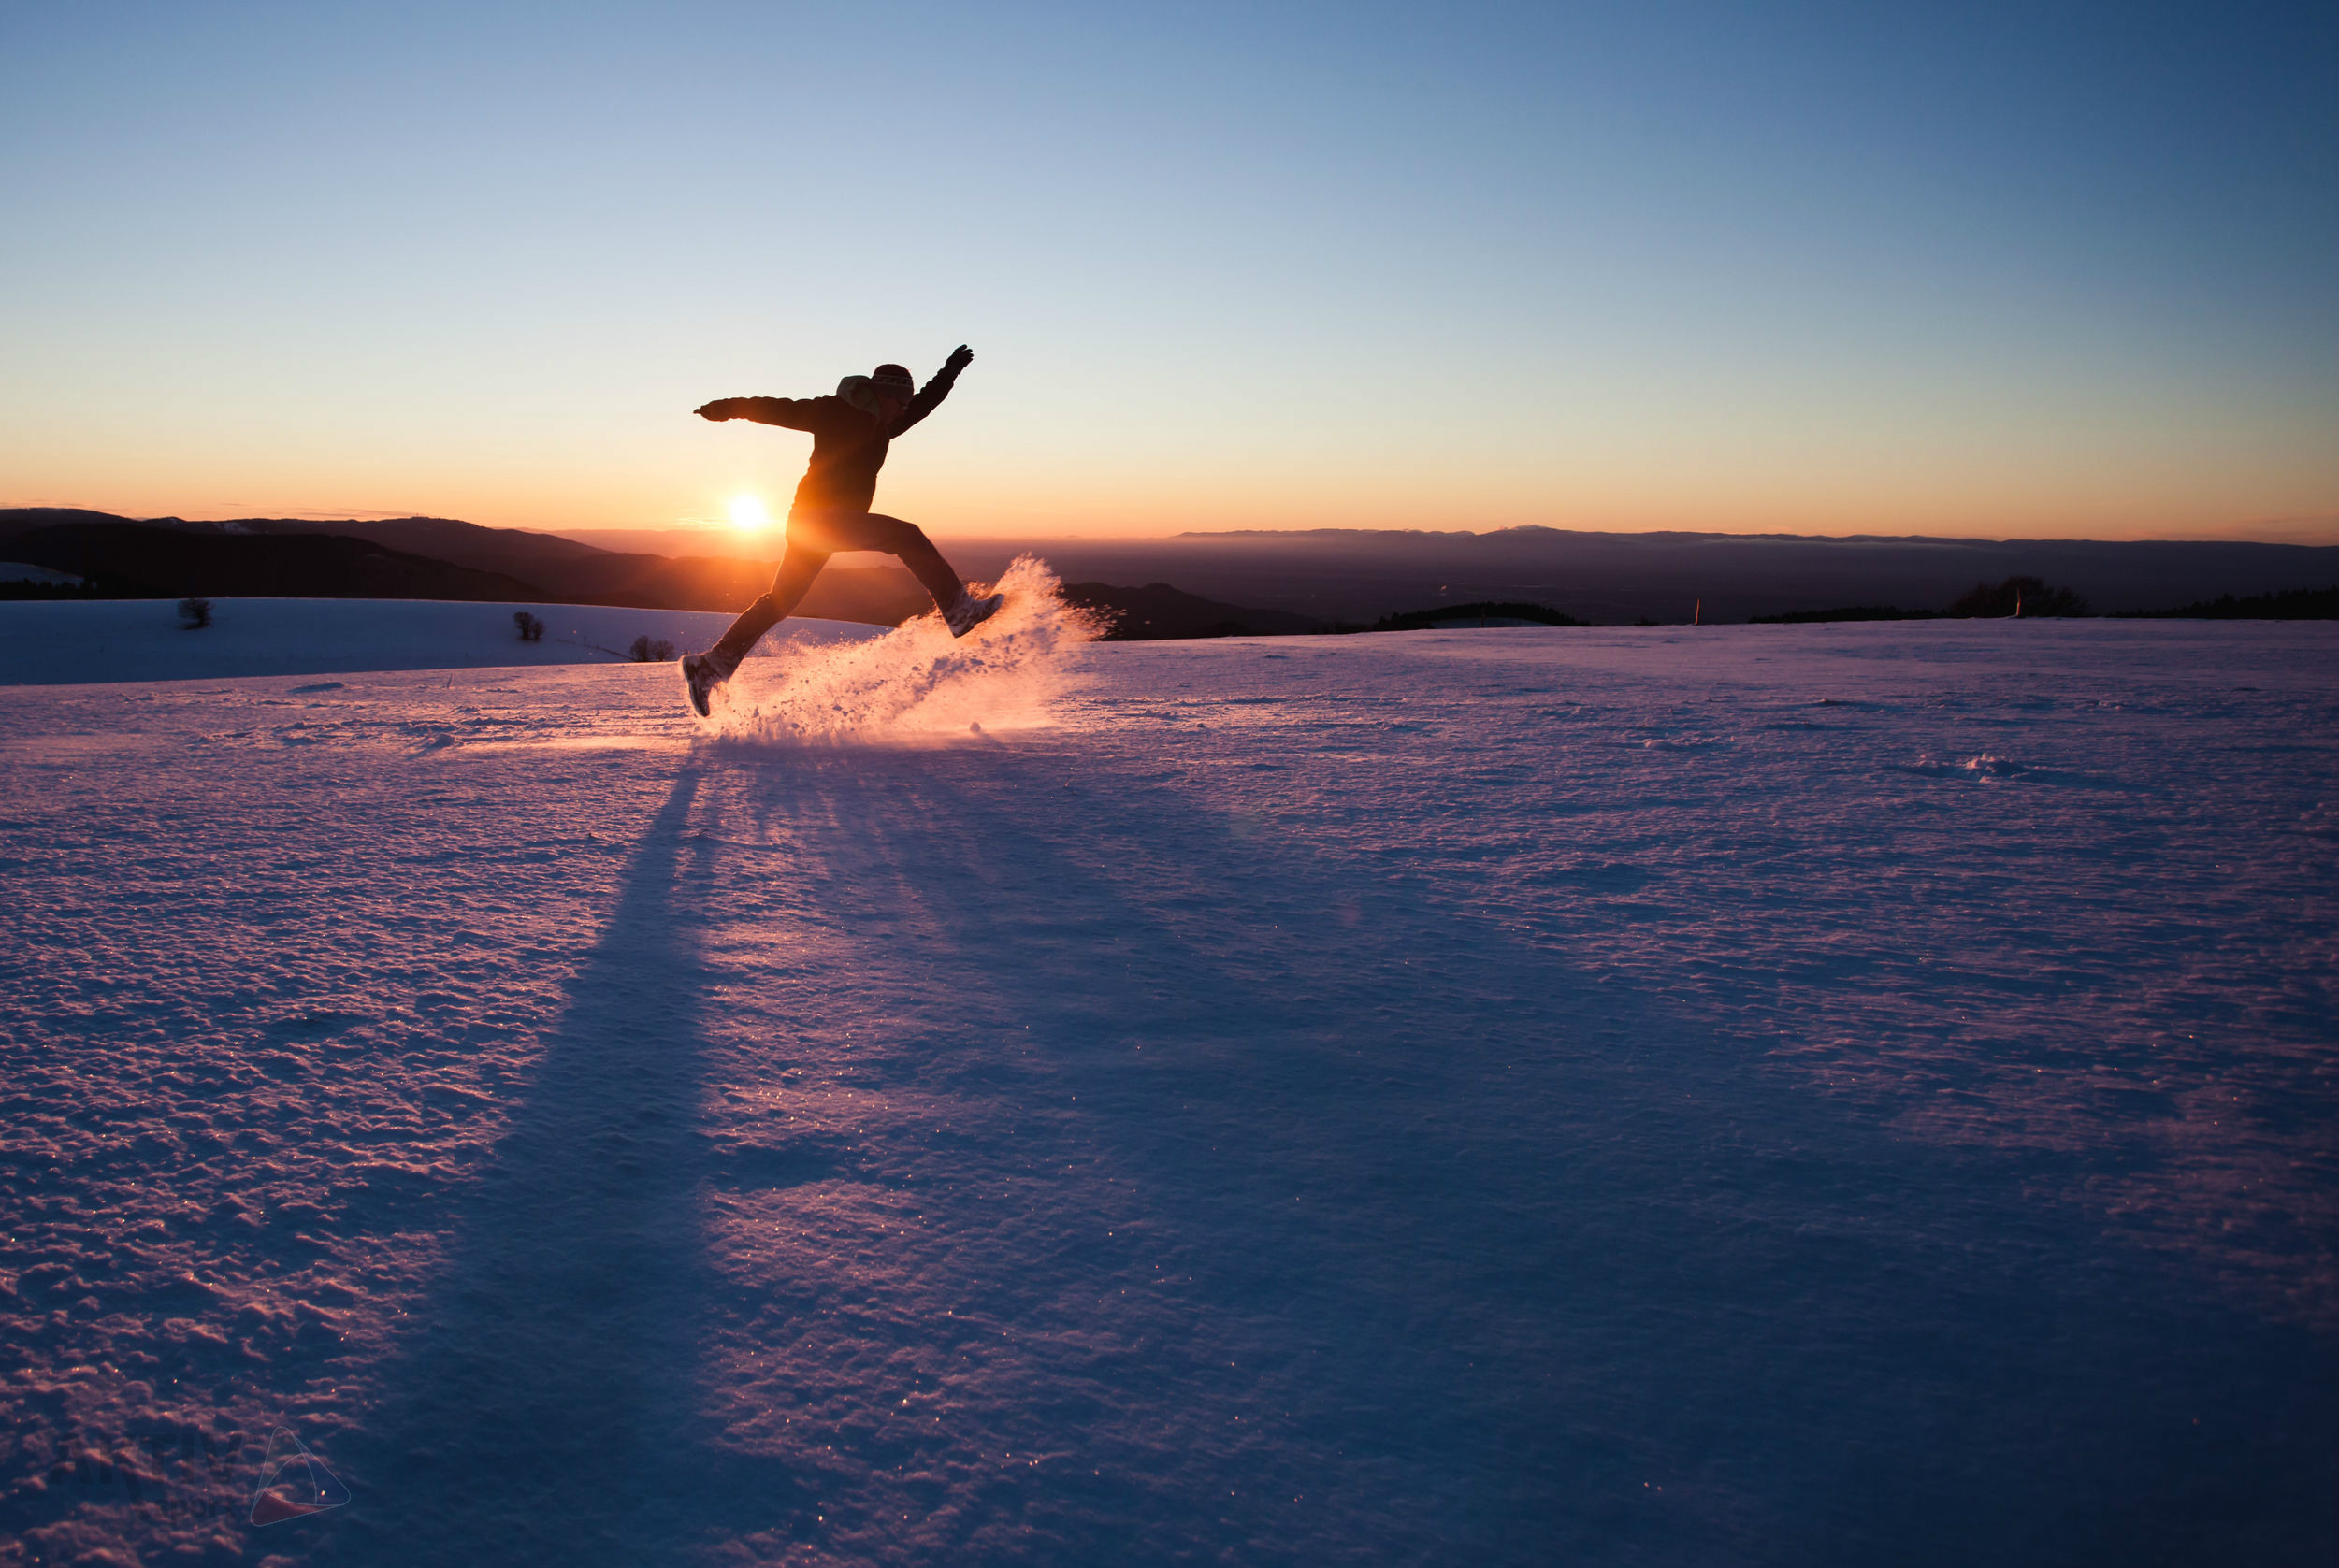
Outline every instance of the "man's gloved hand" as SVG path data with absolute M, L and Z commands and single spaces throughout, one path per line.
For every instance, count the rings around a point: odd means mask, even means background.
M 736 417 L 735 406 L 739 399 L 726 398 L 710 401 L 693 411 L 700 416 L 710 421 L 718 422 Z
M 945 373 L 954 376 L 964 369 L 974 357 L 970 348 L 961 345 L 951 352 L 946 363 Z

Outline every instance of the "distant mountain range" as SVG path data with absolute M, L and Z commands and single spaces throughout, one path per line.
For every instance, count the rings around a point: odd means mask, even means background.
M 2230 594 L 2238 597 L 2339 585 L 2339 546 L 2217 542 L 2122 542 L 1672 533 L 1610 534 L 1519 526 L 1480 533 L 1336 529 L 1249 534 L 1190 534 L 1157 539 L 954 539 L 943 541 L 952 562 L 973 578 L 989 578 L 1022 551 L 1038 551 L 1067 580 L 1173 583 L 1191 595 L 1353 626 L 1472 601 L 1530 601 L 1595 624 L 1688 623 L 1700 607 L 1708 624 L 1845 604 L 1942 611 L 1976 585 L 2031 576 L 2079 594 L 2099 612 L 2154 611 Z
M 1522 526 L 1481 533 L 1329 529 L 1282 533 L 1184 535 L 1165 539 L 945 539 L 946 554 L 971 579 L 991 580 L 1019 553 L 1042 554 L 1067 582 L 1066 597 L 1113 613 L 1121 639 L 1293 632 L 1371 625 L 1392 615 L 1434 619 L 1441 606 L 1528 602 L 1594 624 L 1729 622 L 1847 604 L 1938 612 L 1978 585 L 2026 576 L 2083 596 L 2099 613 L 2152 612 L 2231 595 L 2239 602 L 2339 585 L 2339 547 L 2232 542 L 2152 542 L 1591 533 Z M 84 510 L 0 510 L 0 558 L 87 576 L 105 593 L 128 597 L 233 596 L 443 598 L 735 611 L 769 586 L 773 562 L 748 554 L 669 554 L 601 548 L 575 538 L 426 517 L 377 520 L 135 520 Z M 815 583 L 801 614 L 889 626 L 930 609 L 930 600 L 907 571 L 892 566 L 832 568 Z M 697 545 L 708 534 L 638 532 L 613 540 Z
M 1068 602 L 1104 612 L 1111 628 L 1107 635 L 1111 640 L 1178 640 L 1224 636 L 1257 636 L 1319 632 L 1332 629 L 1317 618 L 1278 611 L 1254 609 L 1204 598 L 1159 582 L 1133 588 L 1090 582 L 1063 584 L 1060 596 Z
M 0 510 L 0 557 L 89 577 L 105 592 L 124 597 L 376 597 L 591 604 L 656 609 L 738 611 L 768 587 L 774 568 L 770 561 L 730 556 L 677 557 L 606 551 L 556 536 L 435 518 L 318 521 L 260 518 L 205 523 L 171 518 L 138 520 L 65 508 Z M 837 568 L 822 574 L 800 611 L 808 616 L 891 626 L 931 606 L 907 570 L 887 568 Z
M 605 549 L 559 536 L 430 517 L 323 521 L 257 518 L 209 523 L 172 518 L 133 520 L 95 511 L 61 509 L 0 510 L 0 557 L 77 574 L 113 597 L 275 597 L 399 598 L 587 604 L 657 609 L 738 611 L 769 586 L 773 562 L 744 556 L 676 556 Z M 1159 583 L 1134 588 L 1086 582 L 1066 586 L 1067 599 L 1105 612 L 1119 640 L 1288 633 L 1323 629 L 1315 617 L 1208 600 Z M 799 612 L 814 617 L 892 626 L 932 608 L 931 598 L 906 569 L 881 568 L 830 568 L 816 583 Z

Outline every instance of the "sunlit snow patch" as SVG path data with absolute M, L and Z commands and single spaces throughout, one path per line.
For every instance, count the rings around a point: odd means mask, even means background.
M 1926 776 L 1978 784 L 1986 784 L 2027 775 L 2031 771 L 2021 764 L 1987 754 L 1954 762 L 1926 756 L 1914 765 L 1902 765 L 1903 770 Z
M 249 1516 L 252 1524 L 263 1526 L 339 1507 L 350 1502 L 350 1493 L 289 1429 L 279 1427 L 272 1433 Z
M 788 644 L 773 658 L 749 662 L 718 699 L 716 724 L 726 740 L 754 744 L 824 740 L 870 741 L 1011 728 L 1044 723 L 1061 683 L 1069 653 L 1102 630 L 1093 615 L 1059 598 L 1059 581 L 1044 561 L 1025 554 L 1015 559 L 994 586 L 1007 596 L 1001 611 L 963 639 L 954 639 L 938 615 L 930 612 L 869 640 L 818 647 Z

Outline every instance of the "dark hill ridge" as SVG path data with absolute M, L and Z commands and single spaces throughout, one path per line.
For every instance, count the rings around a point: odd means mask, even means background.
M 1445 602 L 1531 600 L 1604 625 L 1629 625 L 1642 617 L 1686 624 L 1701 599 L 1706 622 L 1738 621 L 1830 605 L 1890 605 L 1940 611 L 1975 586 L 2027 576 L 2071 588 L 2100 612 L 2155 611 L 2206 598 L 2324 587 L 2339 580 L 2339 547 L 2227 542 L 2121 542 L 1867 537 L 1747 536 L 1688 533 L 1606 534 L 1523 526 L 1480 533 L 1324 529 L 1300 532 L 1194 534 L 1148 540 L 1060 539 L 1046 541 L 1042 551 L 1064 579 L 1121 583 L 1164 581 L 1204 597 L 1357 625 Z M 989 577 L 1036 540 L 1018 539 L 946 540 L 952 561 L 973 577 Z
M 172 517 L 143 520 L 149 525 L 204 535 L 286 537 L 325 534 L 364 539 L 388 548 L 480 570 L 498 572 L 541 583 L 565 570 L 607 556 L 608 553 L 559 536 L 523 529 L 497 528 L 452 519 L 412 516 L 400 518 L 316 520 L 283 518 L 251 518 L 219 521 L 192 521 Z
M 2320 589 L 2303 589 L 2241 597 L 2227 595 L 2212 601 L 2199 601 L 2178 608 L 2149 612 L 2153 618 L 2314 620 L 2339 620 L 2339 583 Z
M 280 538 L 193 532 L 119 522 L 68 522 L 0 536 L 0 546 L 14 559 L 77 574 L 121 597 L 364 597 L 541 602 L 547 597 L 533 584 L 500 573 L 480 571 L 384 547 L 364 539 L 321 534 Z
M 1395 613 L 1382 618 L 1368 628 L 1374 632 L 1515 626 L 1581 626 L 1586 623 L 1544 605 L 1517 601 L 1486 601 L 1446 605 L 1423 611 Z
M 677 557 L 609 552 L 553 535 L 425 517 L 324 521 L 254 518 L 210 523 L 165 518 L 141 522 L 72 508 L 0 510 L 0 555 L 96 577 L 104 592 L 133 597 L 231 596 L 432 598 L 595 604 L 734 612 L 770 586 L 772 561 L 732 556 Z M 931 600 L 905 569 L 888 568 L 835 568 L 822 575 L 800 611 L 807 616 L 889 626 L 931 609 Z M 103 549 L 54 529 L 94 528 L 136 529 Z M 426 561 L 442 570 L 388 569 L 383 561 Z M 338 547 L 321 550 L 316 540 L 340 539 Z
M 946 539 L 951 561 L 975 580 L 993 579 L 1016 554 L 1037 548 L 1063 577 L 1121 613 L 1125 636 L 1152 621 L 1190 635 L 1367 625 L 1396 612 L 1434 615 L 1441 606 L 1528 600 L 1599 625 L 1688 621 L 1700 599 L 1710 624 L 1810 611 L 1815 606 L 1898 606 L 1906 613 L 1940 612 L 1977 587 L 2028 577 L 2068 588 L 2098 612 L 2130 613 L 2326 587 L 2339 579 L 2339 547 L 2232 543 L 1587 533 L 1525 526 L 1481 533 L 1331 529 L 1273 533 L 1188 534 L 1166 539 Z M 339 586 L 307 590 L 332 597 L 467 597 L 733 611 L 768 586 L 772 560 L 757 554 L 681 556 L 604 549 L 562 536 L 423 517 L 369 520 L 244 519 L 220 523 L 130 519 L 70 509 L 0 510 L 0 557 L 57 565 L 10 542 L 55 526 L 135 525 L 238 549 L 249 570 L 272 549 L 312 550 L 300 537 L 368 541 L 375 550 L 343 554 Z M 912 577 L 892 566 L 830 568 L 801 608 L 806 615 L 891 625 L 930 607 Z M 162 568 L 163 554 L 104 561 L 134 589 L 102 582 L 105 592 L 224 594 L 235 590 L 192 585 Z M 281 570 L 314 583 L 327 557 L 286 555 Z M 498 585 L 426 570 L 416 561 L 499 580 Z M 688 549 L 705 535 L 664 535 Z M 623 542 L 656 542 L 661 536 L 639 531 Z
M 1159 582 L 1133 589 L 1096 582 L 1063 584 L 1060 595 L 1068 603 L 1105 612 L 1109 622 L 1105 640 L 1177 640 L 1230 636 L 1257 636 L 1319 632 L 1332 629 L 1321 621 L 1285 611 L 1257 610 L 1205 599 Z

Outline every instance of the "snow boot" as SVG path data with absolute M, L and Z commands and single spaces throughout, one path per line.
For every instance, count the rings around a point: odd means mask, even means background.
M 962 638 L 975 626 L 994 615 L 1003 604 L 1004 594 L 995 593 L 979 598 L 970 594 L 961 593 L 959 601 L 944 613 L 944 618 L 954 638 Z
M 689 704 L 700 718 L 711 717 L 711 693 L 727 680 L 730 671 L 723 668 L 714 654 L 686 655 L 681 661 Z

